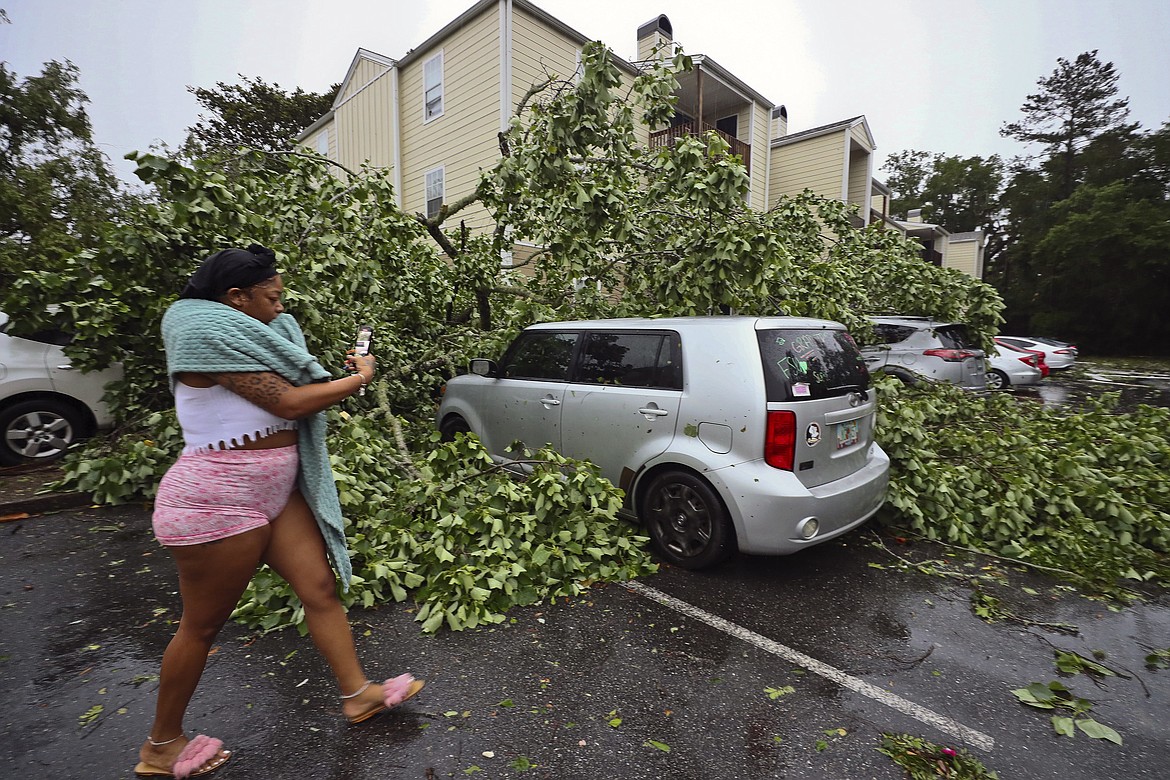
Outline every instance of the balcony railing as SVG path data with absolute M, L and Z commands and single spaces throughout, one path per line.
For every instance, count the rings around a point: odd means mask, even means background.
M 663 130 L 651 133 L 649 141 L 651 149 L 667 146 L 673 143 L 675 139 L 686 136 L 696 136 L 704 134 L 708 131 L 713 131 L 729 144 L 731 154 L 740 156 L 743 160 L 746 169 L 750 174 L 750 158 L 751 146 L 704 122 L 698 122 L 694 120 L 688 120 Z

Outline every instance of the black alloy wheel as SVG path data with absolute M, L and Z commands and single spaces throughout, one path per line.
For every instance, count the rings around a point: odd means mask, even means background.
M 711 487 L 702 479 L 689 472 L 671 469 L 654 476 L 644 492 L 640 516 L 648 530 L 654 550 L 664 560 L 680 567 L 694 570 L 708 568 L 722 562 L 736 550 L 734 529 L 724 505 Z

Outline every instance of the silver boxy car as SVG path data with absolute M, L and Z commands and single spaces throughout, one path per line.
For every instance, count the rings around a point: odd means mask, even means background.
M 692 570 L 712 566 L 736 551 L 759 554 L 788 554 L 843 534 L 871 517 L 884 502 L 890 459 L 873 440 L 877 395 L 857 346 L 841 324 L 817 319 L 782 317 L 716 316 L 555 322 L 530 326 L 515 339 L 499 363 L 484 359 L 471 360 L 471 372 L 449 381 L 435 421 L 446 439 L 470 430 L 490 452 L 503 458 L 515 453 L 515 442 L 531 450 L 549 444 L 567 456 L 595 462 L 601 473 L 625 492 L 624 511 L 644 523 L 657 552 L 667 561 Z
M 6 333 L 9 317 L 0 311 L 0 465 L 4 466 L 48 463 L 61 457 L 73 442 L 91 435 L 112 422 L 107 408 L 102 399 L 106 383 L 122 377 L 121 367 L 117 366 L 101 371 L 84 373 L 74 367 L 61 348 L 70 341 L 68 335 L 58 332 L 46 332 L 23 338 Z
M 864 346 L 862 351 L 870 371 L 883 371 L 910 384 L 921 378 L 939 382 L 948 382 L 967 390 L 980 391 L 986 389 L 985 353 L 974 344 L 963 324 L 937 321 L 927 317 L 905 316 L 877 316 L 869 318 L 874 328 L 877 343 Z

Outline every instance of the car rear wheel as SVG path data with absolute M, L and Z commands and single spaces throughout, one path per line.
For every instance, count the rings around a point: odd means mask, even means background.
M 456 415 L 446 418 L 442 423 L 440 428 L 441 440 L 447 442 L 454 441 L 456 434 L 461 433 L 467 433 L 471 431 L 470 427 L 462 417 Z
M 713 566 L 729 557 L 735 551 L 735 534 L 729 516 L 720 499 L 706 482 L 689 472 L 673 470 L 657 474 L 647 488 L 642 502 L 641 517 L 647 528 L 656 553 L 668 562 L 687 569 L 701 569 Z
M 987 372 L 986 377 L 986 381 L 988 389 L 993 390 L 1002 390 L 1010 385 L 1010 381 L 1005 373 L 997 369 L 992 369 Z
M 20 401 L 0 411 L 0 465 L 22 465 L 48 463 L 64 455 L 69 446 L 85 434 L 84 418 L 77 410 L 67 404 L 49 399 Z

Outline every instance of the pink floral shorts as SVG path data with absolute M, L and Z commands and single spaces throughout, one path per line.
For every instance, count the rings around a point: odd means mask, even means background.
M 183 454 L 162 478 L 155 502 L 153 526 L 156 539 L 165 546 L 194 545 L 222 539 L 264 526 L 284 509 L 296 484 L 299 461 L 296 445 L 281 448 L 249 450 L 214 450 Z

